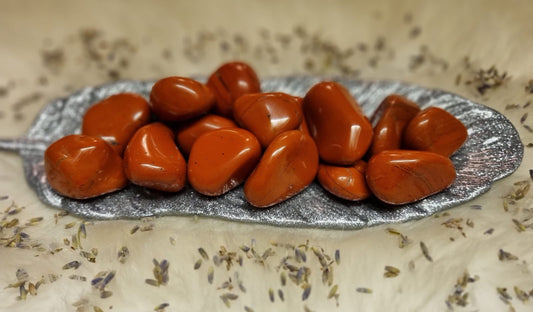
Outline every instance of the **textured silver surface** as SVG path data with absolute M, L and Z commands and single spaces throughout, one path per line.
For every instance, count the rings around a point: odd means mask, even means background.
M 457 178 L 453 185 L 444 191 L 412 204 L 400 206 L 389 206 L 374 199 L 357 202 L 350 202 L 331 197 L 316 182 L 294 198 L 266 210 L 254 209 L 245 202 L 242 188 L 238 188 L 220 197 L 212 198 L 199 195 L 189 187 L 176 194 L 165 194 L 130 185 L 126 189 L 94 199 L 80 201 L 66 198 L 55 193 L 47 184 L 43 166 L 43 152 L 47 145 L 65 135 L 78 132 L 84 111 L 93 103 L 118 92 L 136 92 L 147 96 L 153 83 L 126 81 L 82 89 L 66 98 L 57 100 L 45 107 L 24 138 L 13 140 L 0 140 L 0 149 L 15 150 L 22 155 L 27 181 L 43 202 L 55 207 L 65 209 L 82 217 L 100 219 L 134 218 L 169 215 L 193 215 L 213 217 L 244 222 L 252 222 L 272 225 L 340 229 L 357 229 L 378 224 L 400 222 L 424 217 L 465 202 L 487 191 L 493 182 L 514 172 L 522 161 L 523 146 L 515 128 L 504 116 L 489 108 L 450 93 L 392 81 L 369 82 L 338 79 L 358 100 L 367 116 L 371 115 L 385 96 L 394 93 L 401 94 L 418 103 L 421 107 L 434 106 L 441 107 L 455 116 L 467 126 L 469 137 L 464 146 L 452 156 L 457 172 Z M 312 85 L 322 80 L 318 77 L 297 76 L 291 77 L 265 79 L 262 83 L 263 91 L 278 91 L 303 96 Z

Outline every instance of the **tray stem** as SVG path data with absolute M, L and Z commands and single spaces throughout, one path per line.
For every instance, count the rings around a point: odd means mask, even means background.
M 0 151 L 13 151 L 19 153 L 23 151 L 27 151 L 44 152 L 49 144 L 49 142 L 42 140 L 31 139 L 24 137 L 18 138 L 0 138 Z

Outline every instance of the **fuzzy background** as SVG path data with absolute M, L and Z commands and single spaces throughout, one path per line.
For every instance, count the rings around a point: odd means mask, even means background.
M 435 216 L 401 224 L 379 226 L 357 231 L 341 231 L 285 228 L 237 223 L 204 218 L 169 217 L 140 220 L 99 221 L 82 220 L 41 204 L 24 180 L 20 156 L 0 150 L 0 311 L 476 311 L 533 311 L 533 192 L 527 193 L 533 161 L 533 107 L 526 104 L 533 100 L 533 2 L 528 0 L 370 1 L 269 0 L 209 1 L 117 1 L 1 0 L 0 5 L 0 138 L 13 138 L 23 135 L 41 108 L 54 98 L 65 96 L 82 87 L 122 79 L 154 80 L 169 75 L 207 75 L 225 61 L 239 59 L 250 63 L 261 77 L 297 74 L 341 75 L 362 79 L 394 79 L 451 91 L 496 109 L 511 120 L 519 132 L 525 147 L 524 162 L 514 174 L 495 183 L 490 191 L 472 201 Z M 296 285 L 279 264 L 283 256 L 295 256 L 294 245 L 308 260 L 294 265 L 308 267 L 308 286 Z M 324 271 L 313 249 L 331 258 L 330 273 Z M 216 265 L 211 257 L 223 251 L 233 261 Z M 386 265 L 400 269 L 397 276 L 384 277 Z M 154 272 L 154 258 L 164 273 Z M 209 261 L 202 258 L 199 247 L 206 251 Z M 282 275 L 287 276 L 286 286 L 282 286 Z M 428 250 L 424 256 L 422 241 Z M 158 277 L 162 284 L 153 286 Z

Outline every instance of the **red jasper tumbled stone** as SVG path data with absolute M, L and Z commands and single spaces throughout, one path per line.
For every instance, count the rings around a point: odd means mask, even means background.
M 84 135 L 68 135 L 52 143 L 46 150 L 44 156 L 44 162 L 46 177 L 49 184 L 54 190 L 62 195 L 72 198 L 79 199 L 91 198 L 121 189 L 126 186 L 127 181 L 122 168 L 122 160 L 107 142 L 100 138 Z
M 140 95 L 132 93 L 120 93 L 109 97 L 91 106 L 84 115 L 82 123 L 82 134 L 99 137 L 107 141 L 118 154 L 122 154 L 129 140 L 138 129 L 149 122 L 150 118 L 150 107 L 147 101 Z
M 365 199 L 369 197 L 371 193 L 366 184 L 365 174 L 367 165 L 363 160 L 359 160 L 352 166 L 339 166 L 324 164 L 319 164 L 317 179 L 321 186 L 329 192 L 334 195 L 341 198 L 352 201 L 357 201 Z
M 169 192 L 176 192 L 181 190 L 185 186 L 186 178 L 186 164 L 185 160 L 174 141 L 174 134 L 171 129 L 161 123 L 155 122 L 144 126 L 137 131 L 128 144 L 124 153 L 124 169 L 127 177 L 132 183 L 149 188 Z
M 318 168 L 319 161 L 317 148 L 311 137 L 298 130 L 290 130 L 278 135 L 271 143 L 264 152 L 259 163 L 246 181 L 244 187 L 245 196 L 248 202 L 253 206 L 262 208 L 271 206 L 286 200 L 297 194 L 306 188 L 315 178 Z
M 374 156 L 369 160 L 366 172 L 366 179 L 368 187 L 376 197 L 386 203 L 398 205 L 414 202 L 441 191 L 450 186 L 455 179 L 456 175 L 455 167 L 449 158 L 436 153 L 424 151 L 400 150 L 386 150 Z
M 205 113 L 211 109 L 214 103 L 214 97 L 211 90 L 205 85 L 190 78 L 173 76 L 164 78 L 156 82 L 151 90 L 150 97 L 150 102 L 153 112 L 163 121 L 182 121 L 191 119 L 199 116 Z
M 292 96 L 288 94 L 279 92 L 274 92 L 270 93 L 261 93 L 247 94 L 242 96 L 235 102 L 233 111 L 235 121 L 242 127 L 252 132 L 259 140 L 263 148 L 266 148 L 276 136 L 285 131 L 296 129 L 301 123 L 302 119 L 301 102 L 300 98 Z
M 455 151 L 461 147 L 466 140 L 468 135 L 466 127 L 455 117 L 443 109 L 436 107 L 428 107 L 417 114 L 409 123 L 403 135 L 403 142 L 404 148 L 409 149 L 429 151 L 441 154 L 447 157 L 451 156 Z
M 309 132 L 315 141 L 318 149 L 321 160 L 328 163 L 338 165 L 351 165 L 364 156 L 372 141 L 373 131 L 372 126 L 369 121 L 364 115 L 360 107 L 356 101 L 343 86 L 335 82 L 322 82 L 313 86 L 307 93 L 304 98 L 302 107 Z
M 233 128 L 229 129 L 219 129 L 205 133 L 199 137 L 193 145 L 188 160 L 188 178 L 191 185 L 196 191 L 204 195 L 213 196 L 224 194 L 239 185 L 246 179 L 254 168 L 261 156 L 261 147 L 259 142 L 251 132 L 241 128 Z
M 202 117 L 187 124 L 183 125 L 177 130 L 176 135 L 177 142 L 181 152 L 187 155 L 189 154 L 194 143 L 198 137 L 207 132 L 219 129 L 230 128 L 236 128 L 239 126 L 232 120 L 221 116 L 210 114 Z
M 215 106 L 215 113 L 219 114 L 226 117 L 233 117 L 233 105 L 236 100 L 243 95 L 251 93 L 257 93 L 261 92 L 261 88 L 259 78 L 251 66 L 242 62 L 228 62 L 219 67 L 208 79 L 207 85 L 212 91 L 216 99 Z
M 399 95 L 388 95 L 382 102 L 373 116 L 372 121 L 376 123 L 374 130 L 374 135 L 371 150 L 371 156 L 385 150 L 393 150 L 400 149 L 402 144 L 402 138 L 404 130 L 413 117 L 417 115 L 420 110 L 419 106 L 415 103 Z

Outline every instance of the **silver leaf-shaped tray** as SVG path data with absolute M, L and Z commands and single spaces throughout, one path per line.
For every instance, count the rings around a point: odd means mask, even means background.
M 200 195 L 188 187 L 178 193 L 172 194 L 162 193 L 131 185 L 120 191 L 89 200 L 74 200 L 58 195 L 47 184 L 44 171 L 43 152 L 50 143 L 68 134 L 79 133 L 83 114 L 90 105 L 111 95 L 121 92 L 136 92 L 148 97 L 153 82 L 124 81 L 93 87 L 87 87 L 65 98 L 53 101 L 40 113 L 24 138 L 0 140 L 0 149 L 18 151 L 23 158 L 24 168 L 27 181 L 43 202 L 57 208 L 65 209 L 79 216 L 94 219 L 138 218 L 152 216 L 176 215 L 213 217 L 230 220 L 284 226 L 308 227 L 336 229 L 357 229 L 378 224 L 400 222 L 424 217 L 468 201 L 487 191 L 493 182 L 509 175 L 517 169 L 523 158 L 523 146 L 515 128 L 505 117 L 492 109 L 451 93 L 393 81 L 366 81 L 335 79 L 346 87 L 361 105 L 366 115 L 370 116 L 385 97 L 394 93 L 403 95 L 416 102 L 422 107 L 435 106 L 445 109 L 464 123 L 468 130 L 468 140 L 451 158 L 457 170 L 457 177 L 454 183 L 444 191 L 414 203 L 400 206 L 390 206 L 373 198 L 359 202 L 350 202 L 336 198 L 328 194 L 315 182 L 297 196 L 268 209 L 256 209 L 247 204 L 241 186 L 222 196 L 213 198 Z M 321 77 L 296 76 L 264 79 L 261 84 L 264 91 L 277 91 L 303 96 L 312 85 L 321 81 Z

